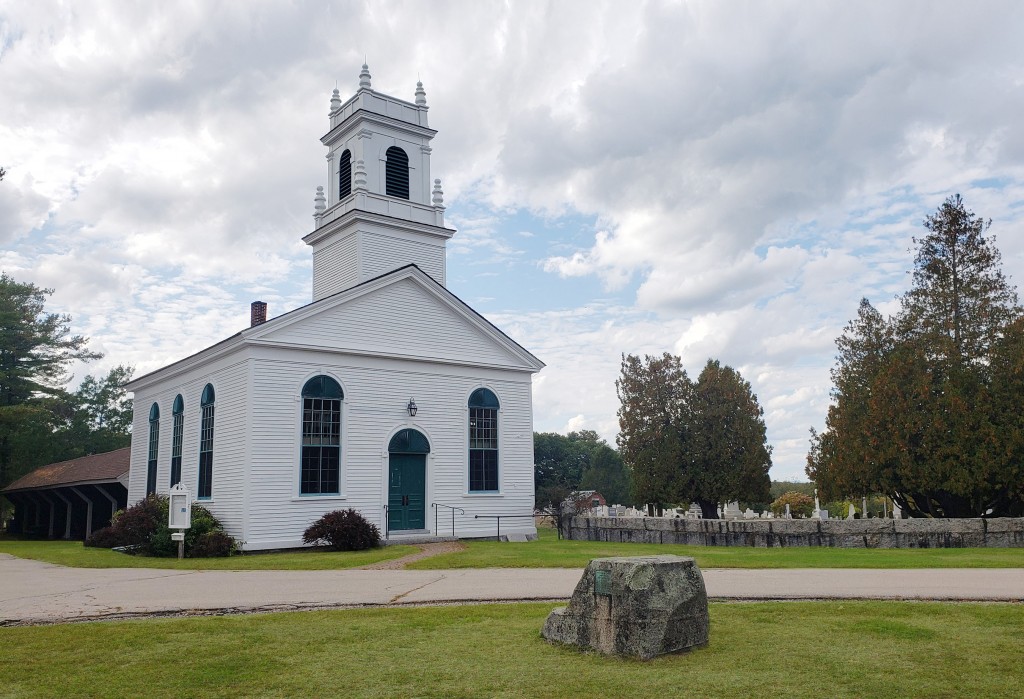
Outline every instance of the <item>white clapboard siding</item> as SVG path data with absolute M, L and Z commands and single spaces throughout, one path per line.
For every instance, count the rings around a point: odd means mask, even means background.
M 494 536 L 497 522 L 473 515 L 522 515 L 502 522 L 501 533 L 536 531 L 529 516 L 534 506 L 531 377 L 540 365 L 533 357 L 512 348 L 499 332 L 466 314 L 417 270 L 409 268 L 395 275 L 332 297 L 243 333 L 240 341 L 144 377 L 135 384 L 136 413 L 129 497 L 134 503 L 145 492 L 149 405 L 155 400 L 160 405 L 161 423 L 158 492 L 168 491 L 173 399 L 180 392 L 185 400 L 182 482 L 195 493 L 198 478 L 199 398 L 207 381 L 217 390 L 212 499 L 204 503 L 249 550 L 300 547 L 302 532 L 324 512 L 353 507 L 384 529 L 387 488 L 388 441 L 399 430 L 410 426 L 424 433 L 431 445 L 426 474 L 427 529 L 435 530 L 432 502 L 464 509 L 455 522 L 456 536 Z M 322 373 L 333 377 L 343 386 L 341 493 L 333 496 L 300 496 L 301 388 L 308 379 Z M 479 386 L 491 389 L 499 398 L 499 493 L 468 493 L 468 398 Z M 437 523 L 438 534 L 451 533 L 451 515 L 441 508 Z M 420 413 L 410 419 L 405 407 L 411 397 L 416 399 Z
M 490 337 L 412 279 L 405 278 L 373 291 L 330 307 L 297 323 L 291 324 L 263 335 L 266 340 L 361 352 L 500 366 L 522 365 L 523 360 L 514 356 Z
M 341 290 L 351 287 L 358 283 L 358 234 L 352 234 L 322 249 L 316 251 L 313 256 L 313 299 L 317 300 Z
M 305 353 L 305 361 L 286 358 L 296 353 L 281 352 L 281 357 L 255 360 L 253 379 L 253 440 L 247 549 L 298 546 L 304 529 L 322 514 L 333 509 L 355 508 L 384 529 L 383 506 L 386 501 L 387 443 L 397 430 L 410 426 L 426 434 L 432 446 L 427 465 L 427 528 L 435 528 L 431 501 L 465 508 L 467 514 L 458 518 L 455 533 L 466 536 L 493 536 L 494 520 L 473 520 L 473 514 L 529 514 L 533 507 L 533 460 L 531 407 L 529 373 L 493 370 L 491 379 L 484 381 L 442 365 L 417 365 L 397 360 L 368 360 L 325 353 Z M 305 381 L 321 372 L 336 378 L 344 389 L 341 497 L 299 496 L 300 420 L 300 390 Z M 484 384 L 498 395 L 502 406 L 499 418 L 501 492 L 497 495 L 468 494 L 468 398 L 471 392 Z M 531 519 L 503 521 L 502 531 L 534 531 Z M 420 408 L 416 418 L 410 418 L 404 407 L 413 396 Z M 439 517 L 440 533 L 451 532 L 451 517 Z
M 445 285 L 445 247 L 441 244 L 428 243 L 376 233 L 363 232 L 361 236 L 360 247 L 360 265 L 363 271 L 363 281 L 376 277 L 405 264 L 413 263 L 441 284 Z
M 172 411 L 174 398 L 181 393 L 184 402 L 182 452 L 182 482 L 195 497 L 198 484 L 198 457 L 201 416 L 200 401 L 205 384 L 212 383 L 215 393 L 213 475 L 213 498 L 200 502 L 220 519 L 228 533 L 240 539 L 244 538 L 244 494 L 247 468 L 246 451 L 246 430 L 249 370 L 244 351 L 194 369 L 170 380 L 136 391 L 134 399 L 133 434 L 132 446 L 128 502 L 132 504 L 145 497 L 147 470 L 150 407 L 155 400 L 160 408 L 160 441 L 158 461 L 157 492 L 165 495 L 169 489 L 170 466 L 173 423 Z

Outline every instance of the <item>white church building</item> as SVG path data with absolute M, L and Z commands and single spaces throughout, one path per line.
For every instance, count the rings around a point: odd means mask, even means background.
M 328 187 L 317 187 L 313 231 L 304 237 L 313 254 L 312 303 L 268 320 L 266 303 L 252 303 L 251 326 L 197 353 L 131 381 L 135 409 L 128 493 L 129 504 L 182 482 L 248 550 L 299 547 L 304 529 L 326 512 L 353 507 L 392 538 L 451 535 L 462 537 L 494 537 L 500 515 L 501 534 L 537 534 L 531 516 L 534 504 L 532 377 L 544 364 L 446 289 L 446 243 L 456 231 L 445 226 L 440 180 L 431 180 L 429 112 L 420 82 L 413 103 L 375 92 L 364 64 L 356 94 L 343 103 L 334 89 L 326 134 Z

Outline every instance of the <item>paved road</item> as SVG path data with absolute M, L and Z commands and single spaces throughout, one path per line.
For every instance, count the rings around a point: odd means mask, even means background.
M 429 571 L 407 570 L 275 571 L 189 571 L 150 569 L 90 569 L 68 568 L 0 554 L 0 626 L 160 615 L 230 613 L 363 606 L 457 602 L 556 600 L 569 598 L 582 572 L 578 569 L 494 569 Z M 757 570 L 711 569 L 703 571 L 709 596 L 714 599 L 749 600 L 832 599 L 912 599 L 1024 601 L 1024 569 L 861 570 L 849 569 Z

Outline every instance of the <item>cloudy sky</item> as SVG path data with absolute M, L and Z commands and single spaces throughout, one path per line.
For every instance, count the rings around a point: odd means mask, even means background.
M 352 95 L 365 56 L 376 89 L 411 100 L 417 79 L 424 81 L 433 128 L 432 175 L 443 180 L 448 223 L 459 230 L 448 247 L 449 288 L 548 363 L 534 384 L 536 430 L 594 429 L 611 441 L 617 432 L 615 382 L 621 353 L 677 353 L 694 377 L 710 356 L 739 369 L 760 398 L 774 451 L 774 479 L 802 479 L 809 427 L 824 424 L 836 338 L 864 295 L 886 312 L 907 285 L 913 239 L 924 216 L 957 191 L 977 214 L 990 217 L 1012 282 L 1024 280 L 1024 4 L 1017 2 L 489 2 L 68 2 L 0 0 L 0 164 L 9 172 L 0 186 L 0 268 L 16 279 L 54 288 L 51 309 L 67 312 L 106 359 L 76 374 L 130 362 L 141 374 L 230 335 L 248 324 L 248 303 L 262 297 L 274 316 L 310 301 L 311 256 L 300 238 L 311 230 L 315 187 L 326 184 L 323 136 L 332 89 Z

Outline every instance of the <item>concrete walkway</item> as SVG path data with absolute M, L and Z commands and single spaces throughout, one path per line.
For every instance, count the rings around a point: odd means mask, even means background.
M 486 569 L 430 571 L 412 570 L 268 571 L 188 571 L 153 569 L 92 569 L 68 568 L 0 554 L 0 626 L 167 615 L 214 614 L 414 604 L 555 600 L 569 599 L 582 571 L 578 569 Z M 739 600 L 848 599 L 906 599 L 1024 601 L 1024 569 L 861 570 L 849 569 L 757 570 L 711 569 L 703 571 L 709 596 L 714 599 Z

